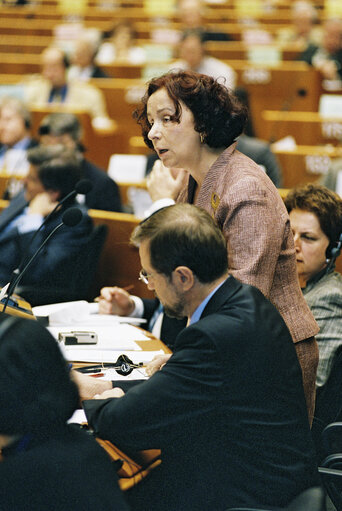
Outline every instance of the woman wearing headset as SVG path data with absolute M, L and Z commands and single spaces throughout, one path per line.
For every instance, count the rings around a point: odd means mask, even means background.
M 340 238 L 342 239 L 342 199 L 335 193 L 320 185 L 309 184 L 303 187 L 296 188 L 289 192 L 285 202 L 289 215 L 295 242 L 297 269 L 301 287 L 305 298 L 320 328 L 319 332 L 316 336 L 319 348 L 319 362 L 316 381 L 318 387 L 323 386 L 329 375 L 336 349 L 342 344 L 342 275 L 334 270 L 334 262 L 339 253 L 337 249 Z

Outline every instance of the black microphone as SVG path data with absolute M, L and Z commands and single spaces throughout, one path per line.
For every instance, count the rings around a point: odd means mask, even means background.
M 82 219 L 83 215 L 81 210 L 76 207 L 72 207 L 65 211 L 62 217 L 62 222 L 56 226 L 46 238 L 43 242 L 34 253 L 28 261 L 22 270 L 18 268 L 13 272 L 8 288 L 6 295 L 2 312 L 4 313 L 8 304 L 10 297 L 26 272 L 29 267 L 44 247 L 49 240 L 54 234 L 58 230 L 64 225 L 71 227 L 76 226 Z
M 49 219 L 67 200 L 72 198 L 79 194 L 85 195 L 91 190 L 93 185 L 89 179 L 82 179 L 77 182 L 74 189 L 61 200 L 57 204 L 53 210 L 44 218 L 44 220 L 40 226 L 35 232 L 30 240 L 29 245 L 31 245 L 37 235 L 45 225 Z M 23 265 L 24 261 L 22 260 L 19 265 L 19 269 Z

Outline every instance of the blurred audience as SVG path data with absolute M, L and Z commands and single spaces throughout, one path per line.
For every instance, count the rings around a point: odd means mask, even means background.
M 133 64 L 140 64 L 145 62 L 146 56 L 144 49 L 136 45 L 135 42 L 136 36 L 133 23 L 127 21 L 121 21 L 115 25 L 110 35 L 110 39 L 101 44 L 96 57 L 96 62 L 99 64 L 111 64 L 111 63 L 124 61 Z
M 77 116 L 71 113 L 66 113 L 56 112 L 45 117 L 42 121 L 39 129 L 41 145 L 51 145 L 62 144 L 75 151 L 80 162 L 82 177 L 90 180 L 92 184 L 92 188 L 86 195 L 77 196 L 80 200 L 85 201 L 85 205 L 90 209 L 98 209 L 110 211 L 122 211 L 122 207 L 119 189 L 115 181 L 108 176 L 106 172 L 95 165 L 84 157 L 84 153 L 85 149 L 81 142 L 82 136 L 82 129 Z
M 201 35 L 203 41 L 227 41 L 231 39 L 228 33 L 219 31 L 214 28 L 206 27 L 204 18 L 205 14 L 205 6 L 201 0 L 179 0 L 177 7 L 177 12 L 178 18 L 181 23 L 183 31 L 188 30 L 197 30 Z
M 128 511 L 123 495 L 119 489 L 115 469 L 107 454 L 90 434 L 74 424 L 66 424 L 79 405 L 79 395 L 76 384 L 71 378 L 69 369 L 54 338 L 39 322 L 15 317 L 4 316 L 0 328 L 0 405 L 2 411 L 0 421 L 0 446 L 2 457 L 0 465 L 0 498 L 2 511 L 24 511 L 30 510 L 41 511 L 51 509 L 62 511 L 68 509 L 88 511 L 94 509 L 112 511 Z
M 249 96 L 247 90 L 242 87 L 237 87 L 234 92 L 239 99 L 247 108 L 249 112 L 249 117 L 244 132 L 237 138 L 237 149 L 250 158 L 263 168 L 263 169 L 270 178 L 277 188 L 281 188 L 283 181 L 281 166 L 276 156 L 272 151 L 270 144 L 267 142 L 259 139 L 254 136 L 253 120 L 251 116 L 249 101 Z
M 322 35 L 322 30 L 318 23 L 318 14 L 317 10 L 312 3 L 306 0 L 298 0 L 292 4 L 291 9 L 292 25 L 289 27 L 280 28 L 277 34 L 277 39 L 279 42 L 290 43 L 294 42 L 306 44 L 310 43 L 318 45 L 321 43 Z
M 303 187 L 299 187 L 290 191 L 285 200 L 285 204 L 289 213 L 291 226 L 293 232 L 296 252 L 297 270 L 303 294 L 320 328 L 320 332 L 316 336 L 319 349 L 319 360 L 316 383 L 320 388 L 327 381 L 332 365 L 334 355 L 336 350 L 342 343 L 342 276 L 334 270 L 336 255 L 334 251 L 342 233 L 342 199 L 335 193 L 320 185 L 310 184 Z
M 0 166 L 1 172 L 13 176 L 17 176 L 21 177 L 27 175 L 29 164 L 27 160 L 27 149 L 35 146 L 38 142 L 31 136 L 31 116 L 29 111 L 24 102 L 14 97 L 6 96 L 1 99 L 0 104 Z M 5 193 L 4 198 L 9 199 L 21 190 L 21 179 L 11 178 L 8 182 Z
M 320 71 L 324 79 L 329 80 L 342 80 L 342 19 L 335 18 L 337 19 L 329 19 L 324 22 L 323 27 L 322 43 L 319 45 L 313 43 L 309 43 L 306 49 L 299 55 L 299 60 L 305 61 L 316 68 Z
M 68 72 L 68 80 L 72 80 L 75 79 L 87 81 L 92 78 L 107 78 L 110 76 L 94 62 L 95 60 L 100 43 L 100 32 L 95 29 L 86 29 L 82 34 L 80 38 L 75 41 L 73 51 L 71 57 L 71 62 L 72 64 Z
M 79 109 L 83 109 L 89 112 L 92 118 L 99 118 L 108 117 L 104 98 L 102 92 L 92 85 L 79 81 L 68 81 L 67 76 L 67 70 L 69 66 L 68 58 L 61 49 L 54 47 L 48 47 L 41 53 L 42 71 L 40 76 L 34 77 L 25 83 L 25 89 L 26 99 L 29 105 L 40 106 L 45 106 L 49 104 L 65 104 Z
M 201 33 L 196 30 L 190 30 L 183 33 L 178 48 L 178 52 L 179 60 L 174 61 L 171 66 L 171 70 L 179 70 L 194 71 L 198 73 L 205 74 L 219 80 L 224 85 L 228 88 L 231 89 L 235 88 L 237 78 L 235 72 L 230 66 L 219 60 L 206 54 L 204 41 Z

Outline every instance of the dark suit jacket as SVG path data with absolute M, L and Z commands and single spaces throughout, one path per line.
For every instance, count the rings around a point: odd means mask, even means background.
M 44 438 L 33 438 L 25 450 L 14 451 L 0 463 L 0 506 L 2 511 L 95 511 L 129 511 L 117 483 L 117 478 L 114 468 L 105 452 L 88 433 L 70 426 L 62 428 L 56 426 L 52 432 Z
M 62 226 L 49 241 L 32 264 L 29 271 L 22 277 L 21 284 L 30 285 L 39 283 L 45 286 L 60 286 L 67 285 L 71 281 L 74 268 L 73 264 L 75 256 L 87 242 L 92 228 L 92 221 L 86 212 L 86 208 L 80 207 L 83 213 L 82 221 L 74 227 Z M 23 212 L 27 204 L 23 191 L 11 201 L 9 205 L 0 215 L 0 285 L 6 284 L 10 279 L 13 270 L 18 267 L 23 257 L 29 258 L 48 235 L 61 221 L 66 208 L 64 207 L 50 218 L 44 227 L 36 237 L 33 243 L 31 243 L 33 232 L 21 234 L 16 227 L 5 231 L 10 222 Z
M 240 283 L 231 276 L 211 298 L 198 322 L 184 329 L 177 337 L 173 354 L 165 366 L 151 378 L 129 390 L 123 398 L 83 402 L 90 425 L 102 436 L 128 449 L 162 448 L 162 465 L 130 495 L 133 510 L 222 510 L 237 506 L 284 506 L 301 491 L 318 483 L 318 475 L 308 421 L 300 368 L 290 334 L 280 315 L 267 299 L 256 288 Z
M 122 207 L 119 189 L 115 181 L 108 176 L 106 172 L 84 158 L 82 161 L 82 169 L 83 177 L 89 179 L 94 187 L 85 195 L 85 204 L 90 209 L 96 209 L 121 212 L 122 211 Z

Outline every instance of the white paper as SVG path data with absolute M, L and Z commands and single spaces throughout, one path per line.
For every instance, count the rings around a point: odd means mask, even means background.
M 68 361 L 73 362 L 80 362 L 103 363 L 115 363 L 120 354 L 124 354 L 128 356 L 134 363 L 144 362 L 145 363 L 149 362 L 153 359 L 155 355 L 160 355 L 165 354 L 163 350 L 153 351 L 142 351 L 138 352 L 126 351 L 120 351 L 120 353 L 106 350 L 83 350 L 71 349 L 65 350 L 65 348 L 61 346 L 64 356 Z
M 144 180 L 145 176 L 146 162 L 146 155 L 140 155 L 115 154 L 110 157 L 108 169 L 108 175 L 117 182 L 132 183 L 140 183 Z

